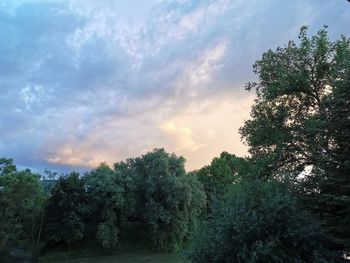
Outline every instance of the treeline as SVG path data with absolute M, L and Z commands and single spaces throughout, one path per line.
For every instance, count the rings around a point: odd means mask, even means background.
M 27 170 L 18 172 L 12 160 L 0 159 L 0 205 L 2 209 L 0 227 L 2 248 L 9 246 L 22 246 L 39 251 L 42 246 L 52 246 L 65 244 L 70 247 L 78 244 L 84 240 L 94 241 L 104 247 L 112 247 L 117 245 L 119 241 L 146 239 L 157 249 L 172 250 L 183 247 L 189 241 L 196 220 L 205 206 L 205 194 L 201 185 L 194 175 L 187 175 L 184 168 L 184 158 L 167 153 L 162 149 L 157 149 L 138 158 L 130 159 L 124 162 L 116 163 L 112 169 L 105 162 L 83 175 L 75 172 L 59 177 L 49 192 L 45 194 L 43 187 L 47 181 L 40 181 L 40 176 L 34 174 Z
M 183 158 L 167 153 L 162 149 L 157 149 L 142 156 L 116 164 L 111 168 L 104 164 L 83 175 L 75 173 L 60 177 L 51 190 L 46 194 L 39 178 L 28 170 L 18 171 L 11 160 L 1 158 L 0 173 L 0 249 L 9 246 L 20 246 L 29 247 L 38 252 L 42 246 L 75 246 L 86 239 L 105 247 L 112 247 L 121 242 L 142 238 L 155 248 L 173 251 L 181 249 L 192 262 L 344 262 L 344 255 L 350 251 L 350 40 L 344 36 L 333 42 L 329 40 L 326 30 L 322 28 L 315 36 L 307 37 L 306 28 L 301 28 L 298 44 L 292 41 L 275 51 L 269 50 L 252 66 L 259 80 L 247 84 L 247 90 L 255 91 L 256 99 L 251 111 L 251 117 L 239 131 L 249 147 L 250 156 L 244 159 L 224 152 L 207 166 L 189 173 L 185 172 Z

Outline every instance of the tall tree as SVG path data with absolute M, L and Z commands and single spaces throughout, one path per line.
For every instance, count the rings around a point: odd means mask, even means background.
M 319 159 L 319 163 L 317 164 L 322 172 L 318 172 L 312 178 L 306 178 L 306 185 L 317 185 L 319 192 L 317 193 L 310 191 L 308 196 L 317 204 L 316 208 L 320 211 L 329 215 L 328 226 L 334 235 L 337 242 L 350 250 L 350 176 L 350 79 L 350 40 L 343 37 L 334 45 L 335 53 L 335 65 L 332 71 L 333 78 L 332 91 L 324 100 L 324 106 L 326 113 L 326 118 L 322 120 L 322 126 L 323 132 L 328 140 L 328 148 Z
M 246 88 L 250 91 L 254 89 L 257 97 L 251 111 L 251 119 L 246 121 L 240 132 L 248 144 L 253 162 L 260 177 L 281 177 L 290 174 L 292 179 L 297 179 L 305 196 L 311 200 L 310 206 L 315 208 L 320 213 L 325 214 L 325 219 L 328 219 L 328 229 L 345 249 L 349 248 L 350 228 L 350 219 L 349 200 L 350 194 L 349 159 L 349 95 L 350 41 L 345 37 L 333 42 L 329 40 L 326 29 L 322 29 L 315 35 L 309 38 L 307 34 L 307 27 L 302 27 L 299 37 L 299 45 L 292 40 L 285 46 L 274 51 L 268 50 L 253 66 L 254 72 L 258 75 L 259 81 L 248 83 Z M 304 178 L 305 184 L 301 185 L 299 175 L 308 164 L 313 167 L 312 173 Z
M 154 246 L 159 249 L 165 249 L 172 250 L 181 246 L 190 238 L 195 220 L 205 204 L 205 195 L 201 185 L 197 181 L 196 177 L 187 175 L 184 168 L 185 159 L 172 154 L 168 154 L 162 149 L 155 149 L 155 150 L 135 159 L 130 159 L 125 163 L 115 164 L 116 173 L 123 173 L 129 175 L 133 178 L 134 186 L 129 182 L 128 185 L 135 189 L 136 207 L 134 217 L 138 222 L 143 223 L 148 230 L 149 234 Z
M 47 209 L 46 234 L 48 241 L 59 243 L 64 243 L 70 246 L 78 241 L 82 240 L 84 237 L 85 225 L 86 227 L 85 217 L 89 211 L 89 206 L 88 206 L 84 183 L 80 178 L 79 173 L 73 172 L 70 175 L 60 177 L 58 181 L 51 191 L 51 195 L 48 201 Z
M 88 226 L 89 230 L 104 247 L 110 247 L 115 246 L 118 241 L 122 218 L 125 204 L 124 195 L 125 191 L 122 184 L 117 180 L 119 179 L 114 173 L 112 169 L 105 163 L 101 163 L 98 167 L 85 175 L 84 180 L 89 198 L 89 204 L 91 208 L 89 215 L 89 224 Z

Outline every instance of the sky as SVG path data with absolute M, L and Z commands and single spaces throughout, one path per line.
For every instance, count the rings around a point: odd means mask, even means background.
M 80 170 L 89 169 L 104 161 L 110 164 L 141 155 L 155 148 L 163 148 L 167 151 L 186 157 L 186 170 L 197 169 L 211 162 L 212 158 L 225 151 L 241 156 L 247 155 L 247 148 L 241 140 L 238 129 L 248 117 L 255 95 L 244 90 L 245 82 L 257 80 L 252 71 L 252 65 L 266 51 L 286 44 L 288 40 L 296 39 L 301 26 L 309 25 L 309 34 L 313 34 L 324 25 L 328 25 L 329 37 L 336 40 L 341 34 L 350 37 L 350 4 L 344 0 L 200 0 L 98 0 L 0 0 L 0 157 L 13 158 L 17 165 L 39 171 L 46 168 L 57 171 Z

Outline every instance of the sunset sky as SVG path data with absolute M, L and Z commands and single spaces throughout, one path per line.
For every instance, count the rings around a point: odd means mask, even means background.
M 343 34 L 350 37 L 350 3 L 344 0 L 205 0 L 201 1 L 195 0 L 94 0 L 0 0 L 0 157 L 13 158 L 18 165 L 40 171 L 46 168 L 61 171 L 90 169 L 103 161 L 112 163 L 143 154 L 155 148 L 162 148 L 185 157 L 187 170 L 200 168 L 224 150 L 243 157 L 248 151 L 241 141 L 238 129 L 249 116 L 249 110 L 254 99 L 253 94 L 244 91 L 244 84 L 255 79 L 251 66 L 269 48 L 274 49 L 297 37 L 301 25 L 309 25 L 309 33 L 313 34 L 323 25 L 328 25 L 329 36 L 333 39 Z

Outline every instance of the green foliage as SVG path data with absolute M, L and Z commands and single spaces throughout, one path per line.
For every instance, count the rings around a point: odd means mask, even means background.
M 83 181 L 79 177 L 79 173 L 73 172 L 65 177 L 64 176 L 60 177 L 58 181 L 53 188 L 48 203 L 46 211 L 46 236 L 49 241 L 59 243 L 65 243 L 70 245 L 84 238 L 85 222 L 85 217 L 88 213 L 89 209 L 87 201 L 87 197 Z
M 323 102 L 333 87 L 335 77 L 332 73 L 337 64 L 334 58 L 337 56 L 334 48 L 336 44 L 330 42 L 324 29 L 319 31 L 317 35 L 310 38 L 306 37 L 306 27 L 303 27 L 299 36 L 300 44 L 290 41 L 286 46 L 275 51 L 270 50 L 263 54 L 262 59 L 256 62 L 253 67 L 259 78 L 259 82 L 247 83 L 247 89 L 256 91 L 257 98 L 251 112 L 252 119 L 248 120 L 241 129 L 241 133 L 250 147 L 250 152 L 255 160 L 269 156 L 263 175 L 273 174 L 279 171 L 288 171 L 297 174 L 301 172 L 306 164 L 317 163 L 317 158 L 324 148 L 326 142 L 323 135 L 324 130 L 320 129 L 326 111 L 323 106 Z
M 261 178 L 276 177 L 280 178 L 286 175 L 296 183 L 290 186 L 298 186 L 305 199 L 307 205 L 326 219 L 328 229 L 338 243 L 345 249 L 350 250 L 350 179 L 349 175 L 350 169 L 349 161 L 350 145 L 350 101 L 350 40 L 342 36 L 339 40 L 332 42 L 328 38 L 326 29 L 322 29 L 315 35 L 309 38 L 306 33 L 307 27 L 302 27 L 299 37 L 299 45 L 292 41 L 285 46 L 274 51 L 270 50 L 263 54 L 262 59 L 254 63 L 254 72 L 258 75 L 259 81 L 247 84 L 247 90 L 255 90 L 257 97 L 256 101 L 252 108 L 251 117 L 240 130 L 249 145 L 254 172 Z M 307 165 L 313 165 L 313 172 L 301 182 L 298 176 Z
M 134 225 L 136 230 L 140 225 L 150 234 L 147 236 L 156 248 L 161 249 L 173 250 L 180 247 L 191 239 L 191 233 L 197 218 L 205 204 L 205 195 L 201 185 L 194 176 L 186 175 L 184 167 L 184 159 L 173 154 L 168 154 L 162 149 L 157 149 L 138 158 L 129 159 L 125 162 L 115 164 L 113 170 L 105 163 L 100 164 L 97 168 L 87 173 L 80 179 L 79 174 L 73 173 L 65 177 L 61 177 L 52 190 L 47 209 L 46 235 L 50 241 L 71 244 L 83 239 L 95 240 L 104 247 L 108 248 L 116 246 L 123 233 L 124 237 L 128 235 L 127 231 Z
M 130 221 L 137 219 L 138 215 L 141 211 L 137 208 L 140 201 L 137 182 L 134 171 L 135 170 L 133 166 L 134 160 L 129 158 L 126 162 L 122 162 L 114 164 L 114 173 L 118 182 L 119 187 L 123 188 L 123 196 L 125 205 L 123 206 L 123 210 L 121 214 L 122 216 L 122 221 Z
M 105 247 L 114 247 L 118 241 L 118 236 L 122 214 L 126 205 L 124 198 L 124 190 L 118 178 L 108 166 L 107 164 L 103 163 L 95 169 L 85 175 L 84 180 L 89 198 L 89 204 L 91 208 L 88 227 L 89 231 L 95 234 L 97 240 Z
M 223 151 L 220 156 L 213 159 L 210 165 L 204 167 L 196 171 L 192 172 L 197 176 L 198 180 L 202 183 L 208 197 L 211 197 L 212 195 L 223 194 L 231 187 L 231 185 L 239 180 L 239 175 L 243 174 L 244 167 L 246 166 L 246 162 L 244 159 L 228 153 Z
M 327 115 L 323 127 L 327 134 L 329 142 L 328 152 L 321 157 L 320 167 L 324 172 L 324 176 L 315 176 L 315 180 L 320 190 L 319 196 L 316 196 L 319 211 L 326 212 L 329 216 L 328 226 L 334 235 L 337 242 L 341 244 L 350 251 L 350 176 L 350 100 L 350 40 L 344 37 L 335 44 L 335 67 L 333 71 L 334 76 L 333 91 L 325 100 L 325 107 L 327 110 Z
M 0 176 L 3 175 L 7 175 L 12 173 L 17 172 L 17 168 L 16 167 L 13 163 L 13 159 L 0 158 Z
M 134 190 L 132 195 L 136 197 L 134 220 L 145 223 L 150 233 L 151 238 L 155 247 L 159 249 L 167 249 L 172 250 L 182 245 L 190 236 L 195 219 L 198 215 L 203 207 L 205 202 L 205 196 L 200 184 L 198 182 L 195 177 L 187 176 L 184 169 L 184 159 L 173 154 L 168 154 L 162 149 L 157 149 L 138 158 L 133 159 L 129 159 L 127 163 L 116 164 L 115 166 L 117 173 L 126 173 L 134 180 L 134 184 L 129 183 Z
M 115 212 L 112 210 L 107 210 L 103 216 L 103 222 L 99 223 L 97 231 L 96 238 L 102 245 L 102 246 L 107 248 L 115 246 L 118 240 L 118 235 L 119 231 L 117 225 L 117 220 Z
M 11 159 L 1 159 L 0 194 L 0 252 L 7 245 L 12 246 L 14 245 L 26 248 L 31 248 L 36 241 L 37 237 L 36 229 L 37 221 L 41 211 L 44 200 L 44 195 L 43 190 L 39 182 L 39 177 L 28 170 L 18 171 L 17 170 Z
M 307 213 L 300 209 L 296 198 L 281 184 L 274 182 L 253 181 L 236 184 L 225 198 L 214 202 L 212 214 L 199 230 L 189 255 L 192 262 L 288 262 L 341 262 L 342 255 L 331 251 L 330 243 L 317 221 Z

